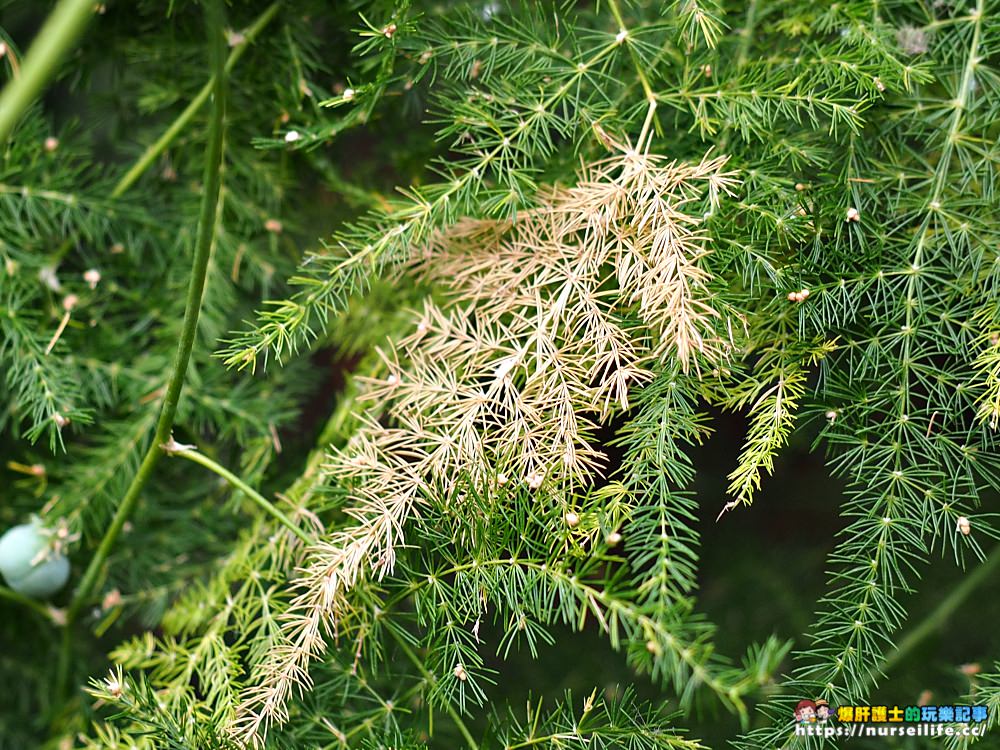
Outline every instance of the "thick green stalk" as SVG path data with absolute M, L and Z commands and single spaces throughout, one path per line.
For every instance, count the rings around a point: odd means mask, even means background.
M 217 0 L 208 4 L 207 11 L 213 74 L 213 110 L 205 156 L 203 191 L 197 235 L 182 330 L 154 437 L 140 466 L 84 575 L 68 610 L 68 623 L 74 622 L 96 586 L 104 564 L 110 554 L 125 523 L 131 515 L 145 485 L 163 454 L 161 446 L 169 442 L 179 399 L 195 338 L 211 250 L 220 193 L 225 112 L 225 92 L 226 76 L 220 6 Z
M 81 35 L 94 12 L 94 0 L 61 0 L 37 34 L 25 58 L 19 75 L 9 82 L 0 96 L 0 145 L 7 140 L 23 113 L 35 100 L 44 87 L 55 74 L 58 64 Z
M 118 180 L 111 193 L 111 198 L 118 198 L 128 190 L 184 129 L 209 98 L 217 81 L 214 75 L 156 141 L 148 147 L 125 174 Z M 224 65 L 224 73 L 227 77 L 235 65 L 246 50 L 259 34 L 275 16 L 280 6 L 280 2 L 274 2 L 243 32 L 243 39 L 232 49 Z
M 245 494 L 267 513 L 280 522 L 307 545 L 311 544 L 311 539 L 285 514 L 240 478 L 207 456 L 192 448 L 184 446 L 168 451 L 172 455 L 183 457 L 207 468 L 223 478 L 233 486 Z

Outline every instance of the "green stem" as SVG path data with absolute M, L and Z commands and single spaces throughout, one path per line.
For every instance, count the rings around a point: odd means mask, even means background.
M 977 587 L 993 573 L 1000 564 L 1000 547 L 996 547 L 990 554 L 985 561 L 965 577 L 959 585 L 946 597 L 914 628 L 905 635 L 883 661 L 881 671 L 885 674 L 900 663 L 921 643 L 943 625 L 954 612 L 958 609 Z
M 66 690 L 70 680 L 70 666 L 72 651 L 72 633 L 71 628 L 67 626 L 62 629 L 58 659 L 56 667 L 54 689 L 54 695 L 57 701 L 62 701 L 66 695 Z
M 436 683 L 436 678 L 427 669 L 417 655 L 401 635 L 397 632 L 392 624 L 386 623 L 385 628 L 395 641 L 406 656 L 417 669 L 428 684 L 432 686 Z M 445 709 L 465 739 L 471 750 L 479 750 L 479 746 L 472 735 L 461 716 L 452 705 L 450 701 L 445 701 Z
M 226 73 L 223 60 L 224 48 L 220 6 L 217 0 L 207 5 L 208 25 L 213 74 L 213 110 L 205 156 L 205 168 L 198 230 L 182 330 L 154 437 L 141 464 L 86 570 L 68 610 L 68 623 L 73 623 L 96 587 L 101 571 L 125 523 L 132 513 L 145 485 L 163 454 L 160 446 L 169 441 L 179 399 L 195 338 L 211 250 L 221 185 L 222 159 L 225 112 L 225 95 Z
M 741 74 L 747 62 L 748 54 L 755 31 L 758 0 L 750 0 L 747 6 L 744 26 L 740 33 L 741 37 L 736 60 L 736 72 Z M 718 139 L 717 153 L 724 154 L 733 132 L 732 124 L 725 126 Z
M 629 42 L 628 50 L 647 101 L 655 106 L 656 98 L 646 77 L 643 64 L 634 47 Z M 609 0 L 609 6 L 621 32 L 628 33 L 628 28 L 625 23 L 623 16 L 616 0 Z M 627 36 L 624 41 L 628 41 Z
M 34 599 L 24 595 L 4 586 L 0 586 L 0 599 L 6 599 L 10 601 L 29 608 L 41 615 L 47 620 L 52 621 L 52 614 L 49 608 Z
M 634 47 L 628 37 L 628 31 L 622 14 L 616 0 L 609 0 L 609 6 L 616 21 L 619 25 L 620 32 L 625 35 L 623 42 L 627 43 L 629 53 L 634 65 L 648 105 L 647 113 L 636 147 L 643 150 L 646 146 L 646 137 L 652 124 L 657 106 L 657 99 L 646 76 L 642 62 Z
M 193 449 L 182 449 L 173 451 L 169 454 L 185 458 L 205 467 L 228 481 L 231 485 L 245 494 L 261 508 L 285 526 L 307 545 L 311 544 L 312 540 L 285 514 L 236 475 L 207 456 Z
M 111 199 L 119 197 L 129 189 L 188 124 L 209 98 L 216 83 L 216 75 L 212 76 L 184 110 L 177 117 L 160 137 L 146 149 L 133 165 L 118 181 L 110 194 Z M 223 70 L 227 77 L 252 42 L 275 16 L 280 6 L 280 2 L 273 2 L 243 33 L 243 40 L 233 48 L 226 60 Z
M 81 35 L 94 12 L 94 0 L 61 0 L 37 34 L 25 58 L 19 75 L 10 81 L 0 96 L 0 143 L 5 142 L 24 112 L 32 103 L 55 73 L 58 65 L 67 52 Z

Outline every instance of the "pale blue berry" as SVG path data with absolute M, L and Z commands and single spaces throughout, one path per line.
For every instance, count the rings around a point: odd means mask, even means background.
M 61 589 L 67 582 L 70 571 L 69 561 L 62 554 L 51 552 L 44 554 L 49 544 L 49 539 L 40 525 L 35 522 L 12 527 L 0 539 L 0 574 L 11 589 L 19 593 L 35 598 L 47 598 Z

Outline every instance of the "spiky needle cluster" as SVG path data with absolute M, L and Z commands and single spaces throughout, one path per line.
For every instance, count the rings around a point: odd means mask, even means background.
M 591 438 L 597 422 L 629 408 L 629 395 L 672 359 L 683 369 L 720 363 L 732 345 L 732 320 L 716 307 L 701 260 L 711 248 L 700 228 L 704 210 L 713 211 L 738 183 L 721 156 L 693 164 L 677 163 L 648 152 L 648 143 L 641 149 L 623 148 L 613 157 L 588 166 L 575 186 L 547 191 L 539 207 L 520 213 L 515 221 L 465 220 L 446 230 L 416 254 L 408 272 L 448 289 L 443 304 L 427 298 L 415 329 L 384 356 L 388 374 L 370 382 L 367 396 L 377 411 L 332 459 L 332 472 L 352 493 L 347 513 L 357 521 L 317 545 L 295 585 L 297 594 L 284 616 L 283 639 L 258 667 L 232 730 L 243 742 L 259 740 L 271 725 L 288 719 L 285 706 L 294 688 L 309 686 L 308 663 L 326 650 L 324 634 L 334 632 L 345 594 L 363 574 L 380 578 L 391 571 L 407 520 L 427 502 L 461 512 L 464 493 L 501 494 L 517 483 L 537 493 L 538 502 L 567 506 L 573 491 L 593 483 L 603 456 Z M 383 411 L 387 425 L 375 418 Z
M 0 708 L 0 735 L 14 747 L 49 745 L 208 747 L 622 746 L 695 748 L 662 716 L 624 695 L 504 711 L 523 698 L 500 671 L 538 660 L 577 661 L 570 631 L 598 634 L 625 657 L 620 682 L 646 672 L 685 710 L 704 696 L 749 722 L 749 705 L 788 651 L 766 621 L 740 664 L 725 661 L 715 627 L 697 612 L 701 519 L 717 515 L 739 545 L 711 545 L 710 558 L 761 577 L 759 543 L 741 525 L 775 508 L 754 500 L 784 450 L 811 438 L 848 486 L 841 507 L 802 491 L 794 501 L 830 526 L 829 584 L 790 671 L 736 744 L 745 750 L 816 745 L 791 733 L 792 707 L 804 696 L 864 704 L 887 668 L 905 655 L 906 599 L 934 553 L 968 564 L 998 532 L 989 506 L 1000 489 L 1000 328 L 997 196 L 1000 9 L 995 1 L 701 0 L 585 4 L 393 2 L 348 3 L 251 1 L 231 6 L 226 32 L 212 35 L 218 76 L 205 80 L 205 24 L 198 3 L 95 4 L 63 0 L 37 57 L 19 50 L 38 3 L 1 16 L 0 63 L 4 101 L 0 158 L 0 401 L 0 446 L 5 452 L 0 517 L 10 526 L 37 512 L 71 544 L 72 588 L 50 608 L 1 587 L 0 639 L 23 646 L 0 653 L 0 679 L 26 687 Z M 197 443 L 201 468 L 146 464 L 168 381 L 178 335 L 195 344 L 169 442 Z M 746 413 L 744 449 L 727 460 L 728 497 L 698 481 L 692 447 L 709 433 L 714 408 Z M 213 246 L 195 332 L 181 305 L 201 206 L 219 208 L 197 246 Z M 83 132 L 59 126 L 64 96 L 27 110 L 31 92 L 57 71 L 86 104 Z M 205 114 L 223 77 L 229 78 L 224 159 L 205 171 Z M 94 634 L 125 639 L 110 655 L 119 666 L 90 693 L 120 714 L 91 713 L 79 688 L 105 653 Z M 334 398 L 327 365 L 335 353 L 348 381 L 322 430 L 310 420 Z M 963 597 L 998 564 L 995 556 L 972 572 L 933 570 L 962 580 Z M 972 692 L 997 707 L 996 675 L 975 675 Z M 744 642 L 755 625 L 742 613 L 726 639 Z M 222 187 L 218 201 L 206 201 L 200 176 Z M 805 618 L 815 602 L 788 597 Z M 230 485 L 204 481 L 210 466 Z

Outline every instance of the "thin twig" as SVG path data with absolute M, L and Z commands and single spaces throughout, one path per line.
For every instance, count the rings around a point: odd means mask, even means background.
M 111 199 L 119 197 L 127 191 L 149 167 L 158 156 L 162 154 L 208 100 L 217 81 L 213 76 L 155 142 L 148 146 L 132 166 L 118 181 L 110 194 Z M 231 51 L 224 65 L 224 74 L 228 75 L 245 51 L 276 14 L 280 6 L 280 1 L 269 5 L 254 22 L 242 32 L 242 39 Z
M 421 660 L 405 640 L 395 629 L 394 625 L 386 622 L 385 629 L 392 637 L 406 656 L 417 669 L 428 684 L 432 686 L 436 684 L 437 680 L 427 669 Z M 472 750 L 479 750 L 479 746 L 461 716 L 450 702 L 446 700 L 445 709 Z
M 50 340 L 44 352 L 47 357 L 50 354 L 64 331 L 71 317 L 71 312 L 66 310 L 56 331 Z
M 0 599 L 6 599 L 26 607 L 41 615 L 48 620 L 54 622 L 53 614 L 51 609 L 40 602 L 4 586 L 0 586 Z
M 653 123 L 657 104 L 657 99 L 647 78 L 641 61 L 636 51 L 628 39 L 628 31 L 622 14 L 616 0 L 609 0 L 609 6 L 620 28 L 621 42 L 628 45 L 628 50 L 636 70 L 647 104 L 647 113 L 635 148 L 640 151 L 648 148 L 647 139 L 650 135 L 650 128 Z
M 265 511 L 285 526 L 307 545 L 312 543 L 310 537 L 297 526 L 289 517 L 240 478 L 207 456 L 199 452 L 191 446 L 182 446 L 173 441 L 169 441 L 163 448 L 170 455 L 182 457 L 201 465 L 217 474 L 246 495 Z

